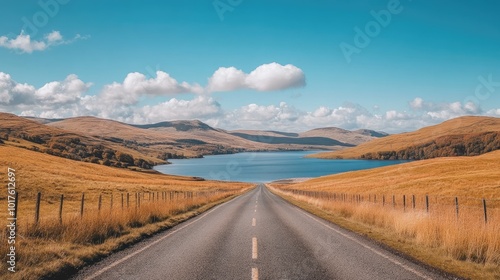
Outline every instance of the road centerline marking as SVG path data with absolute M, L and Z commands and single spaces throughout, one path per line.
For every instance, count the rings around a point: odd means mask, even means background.
M 258 250 L 257 239 L 258 238 L 254 237 L 252 239 L 252 259 L 256 260 L 258 256 Z
M 257 280 L 259 279 L 258 272 L 258 268 L 252 268 L 251 273 L 252 274 L 251 279 L 253 280 Z
M 254 217 L 252 220 L 252 226 L 254 226 L 255 228 L 256 224 L 256 220 Z

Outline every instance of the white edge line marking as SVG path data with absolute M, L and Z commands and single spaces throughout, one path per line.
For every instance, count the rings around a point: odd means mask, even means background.
M 258 268 L 252 268 L 252 275 L 251 279 L 254 280 L 258 280 L 259 278 L 258 272 Z
M 257 243 L 257 239 L 258 238 L 254 237 L 252 239 L 252 259 L 257 259 L 258 255 Z
M 297 207 L 292 207 L 294 208 L 304 215 L 314 220 L 320 224 L 335 232 L 340 235 L 356 243 L 365 248 L 382 257 L 412 273 L 424 279 L 433 280 L 433 279 L 423 274 L 408 266 L 389 256 L 367 245 L 353 237 L 346 234 L 334 228 L 320 220 L 304 210 Z
M 127 260 L 136 255 L 146 250 L 174 234 L 175 233 L 199 221 L 220 207 L 227 204 L 227 202 L 231 202 L 241 198 L 244 196 L 240 196 L 217 206 L 197 217 L 197 219 L 191 221 L 176 229 L 171 231 L 164 236 L 157 240 L 128 255 L 120 259 L 101 269 L 95 273 L 83 279 L 87 280 L 95 278 L 112 268 Z

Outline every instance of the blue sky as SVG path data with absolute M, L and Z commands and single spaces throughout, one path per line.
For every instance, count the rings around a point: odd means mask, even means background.
M 463 115 L 481 115 L 500 116 L 500 3 L 496 1 L 413 1 L 409 0 L 359 1 L 296 1 L 226 0 L 182 1 L 54 0 L 24 1 L 4 0 L 0 12 L 0 111 L 44 117 L 64 117 L 91 115 L 132 123 L 146 123 L 177 119 L 199 119 L 215 126 L 230 129 L 270 129 L 301 131 L 316 127 L 335 126 L 351 129 L 368 128 L 393 132 L 408 131 Z

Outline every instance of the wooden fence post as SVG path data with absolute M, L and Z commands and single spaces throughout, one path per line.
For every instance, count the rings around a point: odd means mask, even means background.
M 127 191 L 127 208 L 129 208 L 129 194 Z
M 110 204 L 110 209 L 114 208 L 113 207 L 113 193 L 111 193 Z
M 429 198 L 427 194 L 426 197 L 426 212 L 429 213 Z
M 123 211 L 124 205 L 124 195 L 125 194 L 121 193 L 121 207 Z
M 406 195 L 403 195 L 403 209 L 405 213 L 406 210 Z
M 415 209 L 416 208 L 415 195 L 412 195 L 412 208 Z
M 458 197 L 455 197 L 455 202 L 456 214 L 458 220 L 459 217 L 459 208 Z
M 102 194 L 99 195 L 98 204 L 98 210 L 100 213 L 102 201 Z
M 383 206 L 385 206 L 385 195 L 383 195 L 382 200 Z
M 483 202 L 484 217 L 485 223 L 486 224 L 488 223 L 487 208 L 486 201 L 483 197 L 482 203 Z
M 63 205 L 64 196 L 62 193 L 60 199 L 59 215 L 59 219 L 60 223 L 62 223 L 62 219 Z
M 38 192 L 37 194 L 35 210 L 35 224 L 38 224 L 39 220 L 40 203 L 41 199 L 41 192 Z
M 80 214 L 81 218 L 83 217 L 84 209 L 84 193 L 82 193 L 81 203 Z

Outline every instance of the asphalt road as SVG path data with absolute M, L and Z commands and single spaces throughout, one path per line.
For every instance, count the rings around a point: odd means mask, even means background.
M 448 279 L 443 276 L 409 261 L 389 251 L 366 239 L 307 213 L 268 191 L 264 186 L 260 185 L 254 190 L 217 207 L 197 217 L 111 256 L 96 264 L 80 271 L 73 279 L 184 279 L 341 279 Z

